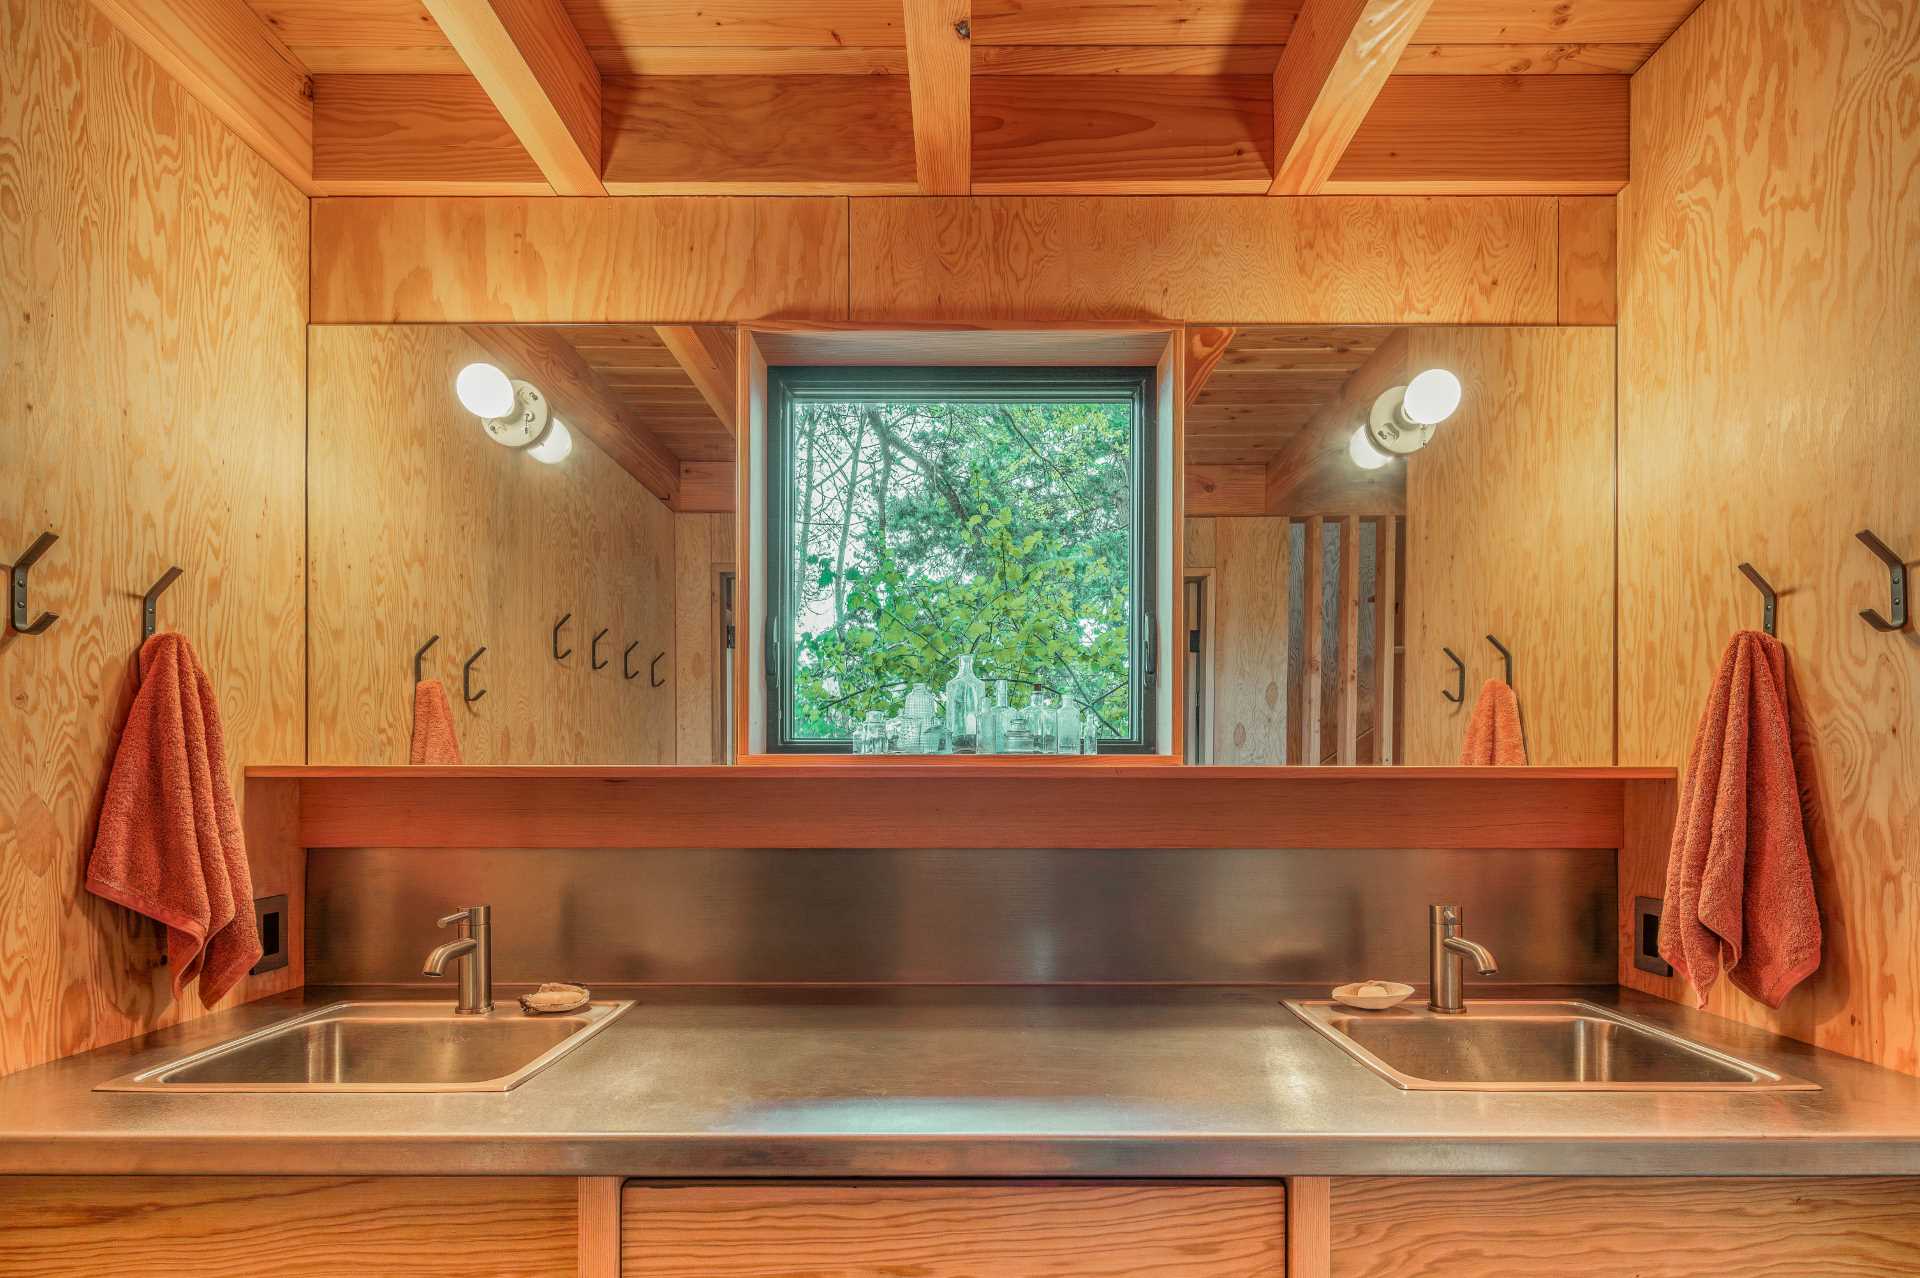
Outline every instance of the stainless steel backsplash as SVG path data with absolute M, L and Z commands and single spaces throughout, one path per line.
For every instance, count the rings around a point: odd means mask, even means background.
M 433 920 L 461 905 L 494 906 L 495 978 L 505 984 L 567 979 L 589 982 L 742 983 L 1330 982 L 1371 977 L 1425 981 L 1428 903 L 1450 901 L 1464 906 L 1466 934 L 1496 952 L 1503 982 L 1612 983 L 1616 976 L 1615 852 L 1608 850 L 1521 850 L 599 849 L 484 850 L 332 849 L 308 854 L 307 979 L 315 984 L 422 983 L 421 959 L 441 939 Z

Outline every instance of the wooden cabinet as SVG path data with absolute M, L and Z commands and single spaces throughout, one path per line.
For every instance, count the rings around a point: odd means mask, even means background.
M 1286 1229 L 1285 1193 L 1280 1183 L 1024 1182 L 914 1183 L 877 1181 L 860 1183 L 629 1184 L 622 1197 L 622 1278 L 898 1278 L 1125 1278 L 1274 1278 L 1285 1273 Z

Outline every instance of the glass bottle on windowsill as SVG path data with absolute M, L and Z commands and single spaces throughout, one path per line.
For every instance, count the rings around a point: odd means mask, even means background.
M 945 688 L 947 737 L 953 754 L 975 754 L 981 752 L 981 722 L 986 711 L 984 683 L 974 674 L 974 655 L 962 654 L 958 659 L 958 672 Z
M 1030 729 L 1030 707 L 1019 709 L 1009 709 L 1005 716 L 1004 751 L 1009 754 L 1029 754 L 1033 752 L 1035 743 Z

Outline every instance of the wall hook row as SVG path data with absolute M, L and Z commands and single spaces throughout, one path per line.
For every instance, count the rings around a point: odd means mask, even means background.
M 1770 636 L 1776 636 L 1777 608 L 1778 593 L 1770 584 L 1753 566 L 1750 562 L 1741 562 L 1738 566 L 1739 570 L 1760 593 L 1763 600 L 1763 631 Z
M 1442 696 L 1450 702 L 1458 704 L 1464 701 L 1466 668 L 1461 659 L 1449 648 L 1443 646 L 1443 652 L 1455 667 L 1456 691 L 1452 693 L 1442 689 Z
M 627 645 L 623 653 L 622 665 L 624 678 L 630 680 L 636 678 L 640 672 L 631 668 L 630 663 L 631 656 L 639 641 L 636 640 Z
M 159 579 L 150 587 L 143 597 L 142 628 L 142 641 L 152 636 L 157 628 L 157 602 L 160 597 L 182 574 L 183 570 L 177 566 L 169 566 Z
M 1905 628 L 1908 619 L 1907 576 L 1905 561 L 1870 530 L 1862 529 L 1855 536 L 1864 544 L 1887 566 L 1890 577 L 1891 604 L 1889 617 L 1883 617 L 1874 609 L 1862 609 L 1858 615 L 1876 630 L 1884 632 L 1898 631 Z
M 658 664 L 667 654 L 663 651 L 655 656 L 650 664 L 649 669 L 650 686 L 656 688 L 664 685 L 665 680 L 658 677 L 657 670 Z
M 605 667 L 610 662 L 599 657 L 599 644 L 609 631 L 608 627 L 604 628 L 593 636 L 590 645 L 590 663 L 592 669 L 597 670 Z
M 464 701 L 469 704 L 476 702 L 487 694 L 485 688 L 475 693 L 472 688 L 472 674 L 474 665 L 487 650 L 486 646 L 482 645 L 463 663 L 462 682 Z
M 574 650 L 570 647 L 562 651 L 560 647 L 560 631 L 572 617 L 571 612 L 567 612 L 558 619 L 552 628 L 552 655 L 556 661 L 561 661 L 571 655 Z
M 26 551 L 11 565 L 9 575 L 10 625 L 13 630 L 26 635 L 40 635 L 59 619 L 59 613 L 43 612 L 29 623 L 28 592 L 28 574 L 32 567 L 58 538 L 52 531 L 43 531 Z

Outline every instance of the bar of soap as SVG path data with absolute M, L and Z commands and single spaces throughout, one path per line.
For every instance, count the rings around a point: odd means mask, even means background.
M 520 996 L 519 1001 L 525 1013 L 534 1015 L 559 1013 L 573 1011 L 585 1006 L 591 997 L 587 987 L 565 983 L 551 983 L 544 983 L 536 990 Z

